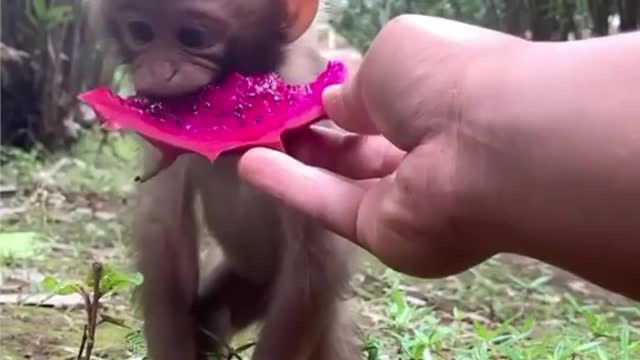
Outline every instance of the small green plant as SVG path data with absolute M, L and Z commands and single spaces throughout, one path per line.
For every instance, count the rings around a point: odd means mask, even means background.
M 382 346 L 382 341 L 378 338 L 374 336 L 367 336 L 364 341 L 363 350 L 367 357 L 367 360 L 378 360 L 380 357 L 380 353 Z
M 80 360 L 84 359 L 89 360 L 95 343 L 95 334 L 98 324 L 105 322 L 109 322 L 119 326 L 123 325 L 121 321 L 99 313 L 99 304 L 101 299 L 105 296 L 115 292 L 123 291 L 140 286 L 143 281 L 141 273 L 129 273 L 115 270 L 113 267 L 99 263 L 101 262 L 94 262 L 91 267 L 91 274 L 83 281 L 61 281 L 51 276 L 47 276 L 42 282 L 42 287 L 52 295 L 66 295 L 77 293 L 81 295 L 85 304 L 85 309 L 87 316 L 87 321 L 84 326 L 82 338 L 78 353 L 76 359 Z
M 125 338 L 127 345 L 127 349 L 130 353 L 140 357 L 142 359 L 146 359 L 147 350 L 145 338 L 142 329 L 135 329 L 128 333 Z

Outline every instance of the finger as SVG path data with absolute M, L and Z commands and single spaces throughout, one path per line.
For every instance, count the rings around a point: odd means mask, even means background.
M 355 239 L 357 214 L 360 204 L 365 192 L 362 186 L 351 182 L 339 176 L 317 168 L 306 165 L 280 152 L 264 148 L 255 148 L 246 152 L 241 158 L 239 164 L 239 174 L 250 183 L 281 201 L 286 205 L 298 210 L 319 221 L 336 233 L 349 239 Z
M 287 148 L 294 157 L 310 165 L 321 167 L 346 177 L 354 179 L 362 179 L 383 177 L 395 171 L 405 153 L 395 147 L 384 138 L 380 136 L 363 136 L 320 126 L 314 126 L 298 133 L 287 142 Z
M 361 96 L 361 92 L 357 83 L 359 81 L 356 74 L 354 78 L 350 78 L 342 85 L 335 85 L 325 89 L 322 96 L 323 104 L 329 118 L 333 121 L 340 127 L 349 131 L 362 134 L 378 134 L 379 132 L 371 121 Z

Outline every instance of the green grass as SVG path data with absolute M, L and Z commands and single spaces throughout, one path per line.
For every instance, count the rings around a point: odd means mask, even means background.
M 363 359 L 522 359 L 566 359 L 623 360 L 640 359 L 640 304 L 627 301 L 558 270 L 532 260 L 508 256 L 500 256 L 458 276 L 435 280 L 423 280 L 407 277 L 387 269 L 369 256 L 363 254 L 361 271 L 353 278 L 353 303 L 363 345 Z M 27 238 L 27 234 L 37 234 L 38 246 L 29 252 L 30 241 L 11 248 L 12 253 L 0 251 L 3 275 L 24 271 L 69 280 L 86 277 L 93 259 L 124 268 L 132 264 L 128 249 L 129 196 L 133 189 L 138 146 L 131 137 L 114 135 L 99 155 L 96 151 L 100 142 L 100 134 L 88 131 L 71 154 L 51 156 L 36 152 L 27 154 L 3 148 L 1 186 L 6 189 L 15 188 L 3 195 L 0 231 L 7 238 Z M 49 359 L 69 358 L 77 349 L 84 320 L 82 308 L 70 310 L 3 305 L 0 309 L 0 337 L 3 359 L 44 356 Z M 128 329 L 105 323 L 98 328 L 97 354 L 103 359 L 126 359 L 134 349 L 144 352 L 139 331 L 140 325 L 129 302 L 129 294 L 115 294 L 106 310 L 111 315 L 124 319 Z M 250 332 L 233 344 L 239 346 L 253 340 Z M 37 288 L 38 282 L 34 279 L 29 286 Z
M 541 273 L 515 276 L 505 271 L 518 271 L 517 267 L 499 259 L 494 259 L 460 276 L 432 281 L 410 279 L 389 271 L 369 276 L 378 288 L 362 298 L 362 311 L 374 319 L 366 332 L 369 347 L 372 353 L 378 352 L 394 358 L 409 359 L 636 359 L 640 357 L 640 307 L 636 305 L 612 305 L 605 296 L 579 297 L 564 288 L 544 283 L 554 278 L 546 266 L 538 264 Z M 371 355 L 370 359 L 384 358 Z

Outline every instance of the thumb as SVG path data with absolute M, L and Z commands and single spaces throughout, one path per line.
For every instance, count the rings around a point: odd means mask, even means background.
M 336 85 L 328 87 L 323 93 L 323 106 L 324 106 L 329 118 L 342 128 L 349 131 L 366 135 L 378 134 L 379 132 L 371 121 L 367 110 L 363 100 L 359 76 L 359 72 L 352 76 L 343 85 Z

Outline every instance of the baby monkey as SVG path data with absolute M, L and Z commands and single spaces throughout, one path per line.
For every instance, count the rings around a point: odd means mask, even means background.
M 221 343 L 251 324 L 262 320 L 262 328 L 254 352 L 254 360 L 347 360 L 360 358 L 351 317 L 340 298 L 349 281 L 352 248 L 312 220 L 280 204 L 241 181 L 237 174 L 238 154 L 222 156 L 212 163 L 197 155 L 183 155 L 171 167 L 139 186 L 139 205 L 133 222 L 133 236 L 137 248 L 139 267 L 145 278 L 141 296 L 149 354 L 153 360 L 205 359 L 206 353 L 221 351 Z M 321 6 L 320 0 L 98 0 L 93 9 L 118 47 L 123 59 L 130 65 L 135 91 L 146 96 L 165 97 L 189 93 L 232 72 L 247 74 L 277 71 L 290 83 L 309 82 L 324 69 L 327 62 L 319 54 L 313 44 L 312 26 Z M 202 224 L 215 238 L 224 256 L 212 273 L 202 276 L 199 264 L 199 238 Z M 146 147 L 145 168 L 156 168 L 159 158 L 151 147 Z

